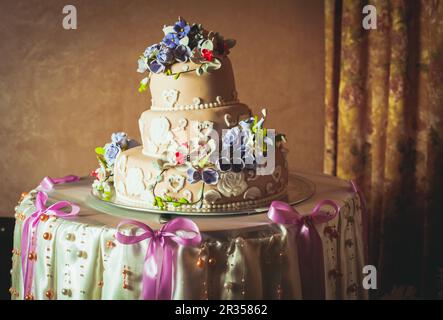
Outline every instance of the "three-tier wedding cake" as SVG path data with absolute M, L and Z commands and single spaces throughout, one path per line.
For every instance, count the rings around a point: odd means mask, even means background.
M 163 27 L 164 37 L 162 41 L 147 48 L 138 61 L 138 71 L 148 75 L 140 83 L 139 92 L 149 89 L 152 98 L 150 109 L 142 113 L 138 121 L 142 145 L 130 148 L 121 148 L 113 142 L 119 152 L 113 152 L 112 145 L 106 146 L 100 161 L 106 165 L 106 154 L 113 153 L 112 168 L 116 202 L 137 207 L 199 212 L 223 211 L 262 207 L 285 195 L 288 181 L 288 171 L 284 136 L 264 127 L 267 110 L 263 108 L 259 116 L 253 116 L 248 106 L 240 102 L 237 94 L 232 66 L 228 57 L 229 51 L 235 44 L 234 40 L 224 38 L 217 33 L 208 31 L 198 24 L 189 25 L 184 19 L 180 18 L 174 25 Z

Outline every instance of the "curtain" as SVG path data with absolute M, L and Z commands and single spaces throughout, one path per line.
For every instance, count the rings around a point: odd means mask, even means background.
M 416 1 L 386 0 L 363 1 L 357 0 L 325 0 L 325 83 L 326 87 L 325 106 L 325 138 L 324 171 L 344 179 L 356 181 L 366 198 L 369 221 L 369 262 L 377 267 L 378 289 L 372 296 L 379 297 L 403 287 L 413 296 L 425 298 L 436 297 L 440 289 L 438 279 L 443 279 L 443 80 L 443 0 Z M 367 30 L 362 27 L 364 5 L 372 5 L 376 8 L 377 28 Z

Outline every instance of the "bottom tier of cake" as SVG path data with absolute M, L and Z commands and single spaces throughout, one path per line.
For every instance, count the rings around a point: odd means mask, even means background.
M 114 172 L 114 184 L 116 192 L 116 202 L 144 208 L 160 208 L 173 211 L 178 210 L 183 211 L 199 209 L 200 212 L 220 211 L 259 207 L 269 205 L 271 201 L 282 198 L 286 195 L 286 189 L 288 181 L 288 167 L 283 153 L 280 149 L 276 149 L 275 168 L 271 175 L 257 175 L 255 170 L 244 169 L 240 172 L 227 171 L 219 173 L 216 180 L 212 185 L 201 181 L 189 181 L 188 168 L 184 166 L 164 167 L 161 162 L 154 158 L 144 155 L 140 146 L 121 153 L 116 160 Z

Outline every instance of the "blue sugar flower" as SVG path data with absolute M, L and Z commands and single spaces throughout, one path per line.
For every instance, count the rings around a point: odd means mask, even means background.
M 174 30 L 177 34 L 179 38 L 180 39 L 188 35 L 189 32 L 191 28 L 184 19 L 180 18 L 179 17 L 179 21 L 176 22 L 173 28 Z
M 105 152 L 104 156 L 106 161 L 109 166 L 113 166 L 114 162 L 121 150 L 120 146 L 115 143 L 109 143 L 105 145 L 104 150 L 105 148 Z
M 161 46 L 160 44 L 155 44 L 146 48 L 143 55 L 145 56 L 143 57 L 150 58 L 156 52 L 160 50 Z
M 173 49 L 180 44 L 180 39 L 177 33 L 167 33 L 161 42 L 169 48 Z
M 201 172 L 191 167 L 187 170 L 188 180 L 191 184 L 193 184 L 201 180 L 202 178 Z
M 219 175 L 217 171 L 213 169 L 204 169 L 202 173 L 202 179 L 204 183 L 212 185 L 217 184 L 219 177 Z
M 175 59 L 180 62 L 187 62 L 191 55 L 191 51 L 189 47 L 184 45 L 180 45 L 175 48 L 174 53 Z
M 217 184 L 219 177 L 219 173 L 215 170 L 210 168 L 201 170 L 201 171 L 194 168 L 190 168 L 187 170 L 188 180 L 191 184 L 201 181 L 202 181 L 207 184 L 211 184 L 212 185 Z
M 173 50 L 169 49 L 169 48 L 164 47 L 158 52 L 157 57 L 157 62 L 163 65 L 169 65 L 173 63 L 175 59 Z
M 234 127 L 232 128 L 227 130 L 225 134 L 222 139 L 223 146 L 239 145 L 241 141 L 241 132 L 239 128 L 240 127 Z
M 120 146 L 121 149 L 123 149 L 127 148 L 129 140 L 126 133 L 124 132 L 117 132 L 112 134 L 111 139 L 112 143 L 116 144 L 116 145 Z
M 165 70 L 165 66 L 164 65 L 159 63 L 157 60 L 153 60 L 150 64 L 149 62 L 149 70 L 154 73 L 157 73 L 155 74 L 161 73 Z

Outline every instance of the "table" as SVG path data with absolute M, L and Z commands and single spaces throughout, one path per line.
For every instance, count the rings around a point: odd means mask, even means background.
M 33 299 L 140 299 L 142 284 L 141 280 L 147 241 L 132 245 L 124 245 L 115 240 L 116 226 L 124 217 L 144 222 L 156 230 L 162 225 L 158 214 L 142 213 L 111 207 L 98 201 L 91 201 L 91 178 L 83 178 L 78 182 L 58 185 L 48 194 L 50 201 L 68 200 L 80 206 L 79 216 L 67 219 L 51 217 L 46 222 L 39 224 L 36 237 L 38 241 L 33 282 Z M 275 224 L 264 214 L 221 217 L 191 217 L 200 229 L 203 239 L 201 247 L 178 247 L 173 299 L 303 299 L 294 227 Z M 324 199 L 334 199 L 340 206 L 340 214 L 329 222 L 315 225 L 323 244 L 324 275 L 319 275 L 320 281 L 324 281 L 325 299 L 368 299 L 368 291 L 362 288 L 362 269 L 364 265 L 363 214 L 361 200 L 351 187 L 350 183 L 324 174 L 296 172 L 297 174 L 314 182 L 316 186 L 316 193 L 310 198 L 295 207 L 300 213 L 309 214 L 316 203 Z M 20 251 L 23 220 L 35 211 L 33 197 L 35 189 L 16 207 L 16 223 L 14 237 L 11 297 L 15 299 L 23 299 Z

